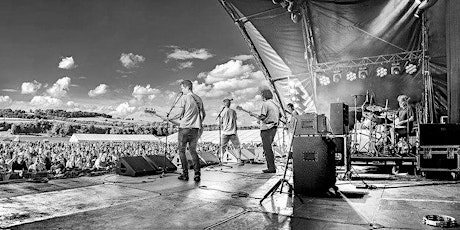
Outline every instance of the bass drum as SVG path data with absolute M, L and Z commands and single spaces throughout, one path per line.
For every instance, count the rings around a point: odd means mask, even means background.
M 355 143 L 357 152 L 361 152 L 365 153 L 369 152 L 370 148 L 370 147 L 373 143 L 374 145 L 382 138 L 382 134 L 378 132 L 372 132 L 371 134 L 371 131 L 367 129 L 359 129 L 351 132 L 352 142 Z

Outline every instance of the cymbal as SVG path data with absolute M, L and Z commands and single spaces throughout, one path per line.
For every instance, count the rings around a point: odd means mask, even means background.
M 369 105 L 371 106 L 367 106 L 366 109 L 374 112 L 380 112 L 384 110 L 384 108 L 380 106 L 376 105 Z

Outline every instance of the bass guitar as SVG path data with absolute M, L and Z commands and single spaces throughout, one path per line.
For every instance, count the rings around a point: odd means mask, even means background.
M 260 115 L 254 113 L 247 110 L 246 110 L 240 106 L 236 106 L 236 109 L 241 111 L 245 112 L 251 116 L 256 118 L 261 122 L 266 123 L 264 124 L 269 124 L 271 123 L 267 123 L 263 121 L 260 117 Z M 286 124 L 286 122 L 282 120 L 279 121 L 282 122 L 284 124 Z

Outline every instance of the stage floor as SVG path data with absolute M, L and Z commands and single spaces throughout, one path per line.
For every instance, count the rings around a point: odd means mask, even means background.
M 296 197 L 293 201 L 287 194 L 276 193 L 273 197 L 269 197 L 259 206 L 259 202 L 264 195 L 282 176 L 282 165 L 280 161 L 277 174 L 261 174 L 266 165 L 256 164 L 248 164 L 241 166 L 230 164 L 233 168 L 225 167 L 203 168 L 201 182 L 197 184 L 192 180 L 185 182 L 177 180 L 178 174 L 169 173 L 161 179 L 159 175 L 132 178 L 111 174 L 94 177 L 52 180 L 47 183 L 18 183 L 0 184 L 0 228 L 21 229 L 255 229 L 369 229 L 377 228 L 394 229 L 435 229 L 422 223 L 422 217 L 430 214 L 447 215 L 460 219 L 460 184 L 456 181 L 430 180 L 416 176 L 384 177 L 375 177 L 365 181 L 372 189 L 360 189 L 364 183 L 360 180 L 338 180 L 336 184 L 340 192 L 337 197 L 303 197 L 303 205 Z M 238 197 L 243 194 L 248 193 L 248 197 Z

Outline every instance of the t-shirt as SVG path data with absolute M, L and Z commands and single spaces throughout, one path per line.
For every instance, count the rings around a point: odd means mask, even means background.
M 279 107 L 270 99 L 263 102 L 261 110 L 261 115 L 265 115 L 267 117 L 261 122 L 260 127 L 261 130 L 265 130 L 278 126 L 280 115 Z
M 224 108 L 222 112 L 221 111 L 222 129 L 222 134 L 225 135 L 229 135 L 236 134 L 237 130 L 237 115 L 236 111 L 230 108 Z
M 203 110 L 203 103 L 200 97 L 192 93 L 188 93 L 190 94 L 185 94 L 180 98 L 178 102 L 178 106 L 181 110 L 182 112 L 180 120 L 180 128 L 200 128 L 202 127 L 202 123 L 200 115 L 200 110 Z

